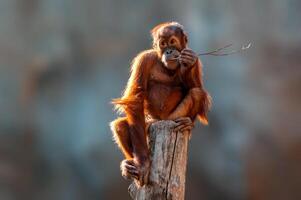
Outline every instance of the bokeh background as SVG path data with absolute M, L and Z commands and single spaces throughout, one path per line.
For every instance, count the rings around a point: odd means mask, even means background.
M 301 17 L 301 0 L 235 0 L 221 1 L 215 0 L 155 1 L 63 0 L 0 0 L 0 200 L 67 200 L 130 199 L 127 193 L 128 182 L 120 177 L 119 164 L 123 156 L 113 143 L 108 123 L 118 116 L 113 111 L 109 100 L 120 96 L 128 78 L 131 59 L 139 52 L 151 46 L 150 29 L 159 23 L 167 21 L 177 21 L 184 25 L 190 37 L 189 46 L 197 52 L 204 52 L 230 43 L 234 43 L 236 49 L 245 43 L 252 42 L 252 48 L 240 54 L 223 57 L 203 56 L 205 86 L 213 98 L 213 108 L 209 115 L 210 125 L 205 127 L 198 124 L 193 131 L 193 136 L 189 148 L 189 160 L 187 176 L 186 199 L 193 200 L 293 200 L 301 199 Z

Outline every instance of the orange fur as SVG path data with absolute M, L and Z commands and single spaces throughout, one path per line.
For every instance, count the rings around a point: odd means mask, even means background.
M 112 100 L 116 109 L 125 114 L 125 117 L 118 119 L 111 123 L 112 130 L 115 136 L 115 140 L 124 154 L 126 158 L 134 158 L 143 166 L 143 160 L 148 159 L 149 153 L 147 144 L 146 123 L 146 115 L 158 120 L 173 119 L 181 117 L 189 117 L 193 120 L 198 116 L 200 120 L 203 124 L 208 124 L 207 113 L 210 108 L 211 102 L 211 97 L 203 87 L 202 74 L 202 65 L 199 58 L 196 63 L 183 71 L 179 68 L 173 71 L 167 69 L 161 61 L 162 51 L 157 43 L 164 33 L 169 35 L 163 37 L 168 37 L 171 35 L 181 41 L 181 50 L 187 47 L 187 37 L 182 26 L 174 22 L 161 24 L 153 28 L 151 32 L 154 40 L 152 49 L 141 52 L 133 61 L 131 66 L 131 75 L 129 79 L 125 90 L 121 98 Z M 173 29 L 167 29 L 162 32 L 165 27 L 173 27 Z

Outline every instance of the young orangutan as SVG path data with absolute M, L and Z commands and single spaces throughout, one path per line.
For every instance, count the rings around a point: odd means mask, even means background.
M 177 124 L 175 131 L 191 130 L 194 122 L 197 116 L 204 125 L 208 124 L 207 113 L 211 104 L 211 97 L 204 88 L 202 78 L 202 64 L 196 53 L 187 47 L 188 38 L 184 31 L 183 26 L 176 22 L 169 22 L 160 24 L 153 28 L 151 32 L 153 39 L 153 48 L 139 53 L 132 63 L 131 72 L 126 88 L 122 97 L 113 101 L 117 109 L 126 114 L 126 116 L 117 119 L 111 123 L 111 128 L 116 142 L 125 156 L 125 160 L 121 161 L 121 170 L 124 177 L 136 179 L 136 182 L 141 186 L 147 183 L 148 176 L 150 165 L 149 151 L 147 143 L 147 129 L 148 123 L 146 119 L 159 120 L 174 120 Z

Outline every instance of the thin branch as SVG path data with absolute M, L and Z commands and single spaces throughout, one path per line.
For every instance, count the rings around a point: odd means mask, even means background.
M 212 51 L 203 53 L 199 53 L 198 56 L 205 55 L 211 55 L 220 51 L 229 47 L 233 45 L 234 44 L 229 44 L 227 45 L 226 45 L 222 47 Z
M 198 54 L 198 56 L 206 55 L 219 56 L 225 56 L 241 52 L 250 48 L 251 47 L 251 43 L 246 44 L 248 45 L 243 45 L 240 49 L 231 51 L 229 52 L 221 53 L 221 51 L 233 45 L 234 44 L 229 44 L 225 46 L 212 51 Z

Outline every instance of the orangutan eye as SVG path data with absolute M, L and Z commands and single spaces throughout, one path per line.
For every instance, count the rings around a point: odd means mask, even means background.
M 167 43 L 165 41 L 161 41 L 160 44 L 161 47 L 163 48 L 167 46 Z
M 171 44 L 169 45 L 174 45 L 176 41 L 174 41 L 176 40 L 172 38 L 169 43 Z

